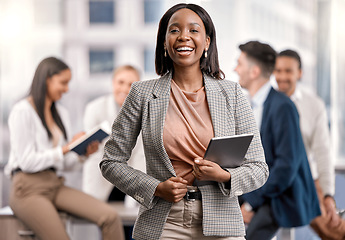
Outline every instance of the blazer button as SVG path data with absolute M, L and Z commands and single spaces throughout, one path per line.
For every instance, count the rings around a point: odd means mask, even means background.
M 139 196 L 136 196 L 136 199 L 141 203 L 145 202 L 144 201 L 143 197 Z

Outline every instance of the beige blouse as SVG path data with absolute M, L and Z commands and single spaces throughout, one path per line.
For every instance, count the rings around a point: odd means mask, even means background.
M 193 162 L 196 157 L 203 157 L 209 142 L 214 135 L 211 117 L 207 102 L 204 86 L 195 92 L 187 92 L 180 89 L 172 79 L 170 99 L 164 126 L 163 137 L 164 146 L 171 161 L 177 176 L 179 176 L 187 180 L 189 185 L 192 185 L 195 179 L 192 173 Z

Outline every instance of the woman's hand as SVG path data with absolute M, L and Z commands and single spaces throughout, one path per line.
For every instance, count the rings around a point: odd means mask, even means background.
M 173 202 L 176 203 L 183 199 L 187 192 L 187 181 L 180 177 L 172 177 L 167 180 L 158 184 L 154 195 L 164 199 L 165 200 L 169 202 Z
M 227 182 L 231 179 L 231 174 L 227 171 L 221 168 L 217 163 L 200 158 L 196 158 L 194 161 L 193 170 L 192 174 L 199 180 L 207 180 L 219 182 Z
M 80 132 L 76 134 L 75 134 L 69 144 L 70 144 L 78 139 L 86 134 L 85 132 Z
M 75 134 L 72 139 L 69 143 L 62 147 L 63 154 L 65 154 L 69 152 L 70 151 L 70 147 L 69 146 L 75 141 L 84 135 L 85 135 L 85 132 L 80 132 L 76 134 Z
M 87 149 L 85 156 L 87 157 L 92 154 L 96 152 L 98 150 L 100 142 L 99 144 L 99 141 L 94 141 L 92 142 L 88 145 L 86 151 Z

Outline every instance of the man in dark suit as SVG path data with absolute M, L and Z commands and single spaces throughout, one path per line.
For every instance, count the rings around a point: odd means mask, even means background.
M 294 104 L 289 98 L 273 89 L 269 81 L 275 65 L 276 53 L 271 46 L 256 41 L 251 41 L 239 46 L 241 53 L 235 71 L 240 75 L 239 84 L 248 91 L 254 114 L 260 131 L 266 159 L 270 172 L 269 178 L 264 186 L 252 192 L 243 195 L 240 200 L 244 202 L 241 207 L 244 220 L 248 225 L 246 240 L 254 239 L 267 240 L 272 238 L 280 227 L 290 228 L 309 224 L 312 219 L 320 214 L 320 210 L 317 196 L 300 132 L 298 112 Z

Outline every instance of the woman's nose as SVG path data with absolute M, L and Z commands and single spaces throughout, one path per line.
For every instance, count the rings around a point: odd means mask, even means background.
M 178 40 L 184 41 L 185 40 L 189 40 L 190 39 L 189 32 L 185 30 L 183 31 L 181 31 L 179 36 Z

